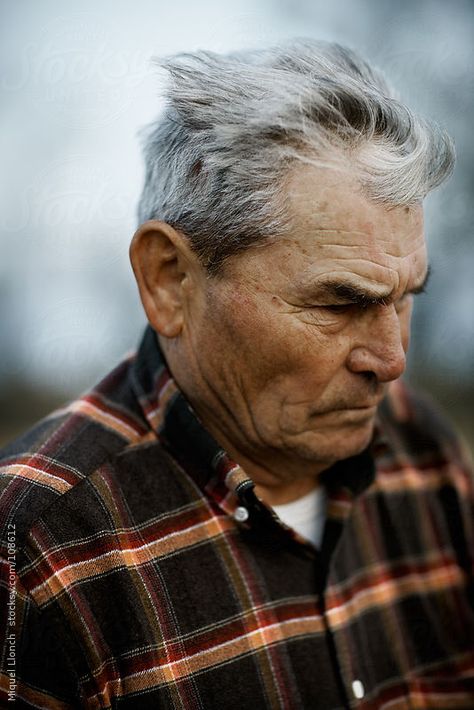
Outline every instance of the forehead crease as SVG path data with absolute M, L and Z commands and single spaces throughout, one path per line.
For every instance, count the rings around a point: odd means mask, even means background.
M 388 285 L 397 285 L 400 278 L 399 270 L 397 265 L 377 262 L 370 259 L 361 257 L 357 259 L 350 255 L 342 257 L 324 259 L 323 263 L 316 261 L 306 266 L 301 275 L 302 283 L 313 283 L 317 280 L 327 280 L 332 277 L 339 278 L 351 278 L 368 284 L 372 284 L 375 288 L 387 288 Z
M 424 265 L 424 249 L 419 246 L 408 253 L 401 255 L 396 255 L 367 247 L 344 245 L 322 245 L 315 253 L 304 249 L 302 253 L 307 257 L 312 256 L 312 260 L 306 260 L 309 271 L 314 265 L 320 264 L 322 260 L 328 264 L 332 264 L 346 268 L 362 269 L 367 268 L 391 271 L 398 271 L 418 265 Z
M 423 229 L 422 213 L 408 216 L 404 211 L 400 214 L 382 208 L 378 205 L 372 205 L 372 209 L 367 209 L 358 202 L 351 201 L 350 207 L 341 207 L 341 201 L 344 197 L 334 195 L 334 201 L 330 206 L 326 204 L 326 209 L 315 209 L 313 204 L 310 211 L 297 211 L 295 216 L 298 223 L 311 227 L 312 231 L 333 232 L 359 232 L 368 237 L 377 236 L 382 232 L 392 235 L 399 233 L 402 228 L 404 232 L 410 233 L 417 232 Z
M 405 259 L 411 258 L 419 252 L 421 254 L 425 248 L 424 234 L 419 235 L 399 243 L 381 237 L 374 239 L 367 237 L 366 233 L 352 230 L 326 230 L 323 239 L 318 239 L 318 233 L 315 234 L 313 243 L 322 254 L 328 253 L 328 257 L 345 258 L 352 259 L 356 258 L 369 259 L 381 264 L 388 261 L 393 263 L 387 265 L 394 266 L 393 261 L 398 262 Z M 300 244 L 300 240 L 288 239 L 288 244 Z M 308 248 L 307 240 L 301 240 L 301 244 Z M 340 240 L 336 239 L 340 235 L 346 235 Z M 361 235 L 364 237 L 363 241 L 359 240 Z M 327 239 L 328 234 L 333 238 Z
M 342 234 L 358 236 L 363 235 L 369 242 L 370 236 L 364 229 L 358 229 L 349 227 L 345 228 L 341 226 L 342 227 L 330 227 L 316 226 L 312 225 L 312 230 L 315 234 L 315 239 L 319 233 L 326 235 L 329 234 L 333 234 L 337 235 Z
M 409 258 L 419 251 L 424 248 L 424 236 L 422 234 L 414 238 L 397 244 L 392 240 L 385 240 L 381 238 L 378 241 L 377 250 L 383 255 L 392 259 L 401 260 Z M 393 249 L 394 245 L 398 247 L 396 250 Z M 381 246 L 384 249 L 380 249 Z

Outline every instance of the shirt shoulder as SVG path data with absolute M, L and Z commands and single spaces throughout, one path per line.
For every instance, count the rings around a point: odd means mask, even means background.
M 123 361 L 97 385 L 77 399 L 51 413 L 18 438 L 0 450 L 0 541 L 2 550 L 5 543 L 7 530 L 15 529 L 17 547 L 21 547 L 36 520 L 48 509 L 54 506 L 108 461 L 128 448 L 149 438 L 155 438 L 142 414 L 130 383 L 131 357 Z
M 466 490 L 473 488 L 473 470 L 472 457 L 467 445 L 450 420 L 431 396 L 413 388 L 402 381 L 395 381 L 389 388 L 388 393 L 379 410 L 379 423 L 380 445 L 377 449 L 376 457 L 379 469 L 388 473 L 405 472 L 407 476 L 419 475 L 433 480 L 437 477 L 439 486 L 452 482 Z

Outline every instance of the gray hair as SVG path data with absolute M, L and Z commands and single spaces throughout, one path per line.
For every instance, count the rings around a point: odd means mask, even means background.
M 393 205 L 409 205 L 420 201 L 449 175 L 454 165 L 454 148 L 450 137 L 436 125 L 415 115 L 395 98 L 381 74 L 348 48 L 332 43 L 300 38 L 287 45 L 223 55 L 204 51 L 180 54 L 156 61 L 170 73 L 164 114 L 144 130 L 145 182 L 138 209 L 140 223 L 152 219 L 161 219 L 183 232 L 210 274 L 216 274 L 225 260 L 236 252 L 287 233 L 291 226 L 291 216 L 284 187 L 286 177 L 296 161 L 354 171 L 367 198 Z

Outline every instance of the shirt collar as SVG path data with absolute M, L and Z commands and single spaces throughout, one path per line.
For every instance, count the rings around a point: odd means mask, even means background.
M 168 368 L 155 332 L 149 324 L 145 331 L 132 368 L 132 385 L 148 424 L 162 443 L 202 490 L 209 494 L 226 512 L 233 512 L 238 504 L 245 501 L 247 495 L 252 494 L 253 483 L 241 468 L 225 452 L 201 423 L 184 395 L 179 389 Z M 360 454 L 337 463 L 321 475 L 321 479 L 329 491 L 337 491 L 348 501 L 361 493 L 372 483 L 375 473 L 372 451 L 381 438 L 378 426 L 371 447 Z

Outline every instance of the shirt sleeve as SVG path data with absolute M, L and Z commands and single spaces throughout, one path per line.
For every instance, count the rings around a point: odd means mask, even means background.
M 78 678 L 67 658 L 59 637 L 29 594 L 24 588 L 14 569 L 14 563 L 10 557 L 0 559 L 0 707 L 39 708 L 51 710 L 67 710 L 84 706 L 80 703 Z

